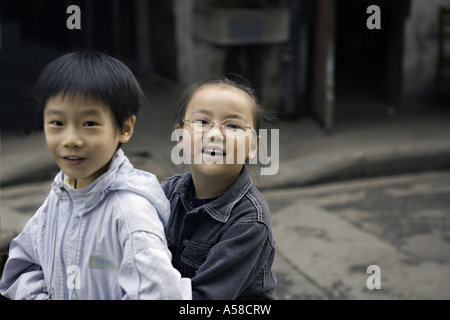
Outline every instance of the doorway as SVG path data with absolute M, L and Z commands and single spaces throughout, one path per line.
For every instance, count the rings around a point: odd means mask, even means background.
M 335 37 L 336 41 L 335 63 L 336 67 L 336 122 L 343 118 L 379 115 L 394 112 L 401 102 L 403 33 L 404 21 L 407 11 L 409 0 L 392 1 L 384 0 L 373 1 L 367 0 L 338 0 L 336 6 L 336 33 Z M 381 29 L 369 29 L 365 23 L 372 13 L 366 13 L 367 9 L 372 3 L 380 7 Z
M 341 0 L 337 2 L 336 11 L 336 94 L 343 96 L 350 94 L 355 94 L 364 95 L 369 98 L 382 98 L 382 88 L 381 84 L 387 55 L 388 41 L 388 32 L 389 28 L 385 17 L 388 13 L 385 4 L 381 6 L 382 28 L 377 30 L 369 30 L 366 26 L 366 20 L 368 16 L 365 9 L 371 4 L 366 1 L 361 1 Z
M 314 87 L 312 91 L 314 104 L 313 112 L 327 131 L 332 131 L 335 125 L 350 120 L 369 119 L 373 115 L 384 115 L 401 104 L 403 36 L 404 22 L 409 10 L 409 0 L 390 1 L 386 0 L 338 0 L 334 1 L 322 0 L 316 4 L 315 38 L 316 44 L 313 51 L 314 65 Z M 367 8 L 375 3 L 380 9 L 381 29 L 369 29 L 366 23 L 371 14 L 367 12 Z M 323 112 L 327 107 L 326 96 L 332 97 L 330 112 Z M 331 49 L 334 53 L 330 56 L 325 54 Z M 328 86 L 326 78 L 333 80 Z M 324 68 L 329 64 L 334 68 Z

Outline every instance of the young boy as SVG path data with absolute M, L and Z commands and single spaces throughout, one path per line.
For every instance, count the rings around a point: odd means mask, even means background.
M 137 81 L 129 69 L 119 61 L 102 53 L 92 52 L 77 52 L 64 55 L 49 64 L 41 74 L 36 87 L 36 101 L 43 119 L 45 137 L 50 153 L 61 170 L 54 180 L 51 192 L 44 203 L 26 225 L 24 229 L 11 243 L 9 255 L 0 284 L 0 293 L 11 299 L 174 299 L 191 298 L 190 280 L 181 278 L 180 273 L 171 266 L 171 255 L 166 245 L 164 228 L 169 216 L 169 204 L 155 176 L 134 168 L 120 148 L 121 144 L 128 142 L 132 135 L 137 112 L 140 107 L 143 95 Z

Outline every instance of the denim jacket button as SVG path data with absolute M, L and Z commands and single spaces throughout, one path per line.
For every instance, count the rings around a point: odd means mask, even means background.
M 182 243 L 184 247 L 185 246 L 186 247 L 189 243 L 190 241 L 188 239 L 184 239 Z

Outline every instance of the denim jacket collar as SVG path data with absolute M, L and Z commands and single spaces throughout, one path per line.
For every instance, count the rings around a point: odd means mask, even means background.
M 203 210 L 216 220 L 223 223 L 227 222 L 231 214 L 231 212 L 236 203 L 238 203 L 250 188 L 252 184 L 249 172 L 245 165 L 244 166 L 239 176 L 236 180 L 225 192 L 225 193 L 209 203 L 193 209 L 189 202 L 190 189 L 191 189 L 193 183 L 191 173 L 187 173 L 182 179 L 190 180 L 188 184 L 184 182 L 179 184 L 179 190 L 175 190 L 180 194 L 186 212 L 196 212 Z

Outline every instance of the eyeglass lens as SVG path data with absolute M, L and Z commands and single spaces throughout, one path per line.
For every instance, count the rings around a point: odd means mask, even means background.
M 242 121 L 238 119 L 227 119 L 221 122 L 221 128 L 225 135 L 234 136 L 242 134 L 247 129 L 246 124 Z M 214 121 L 207 116 L 199 115 L 194 115 L 189 118 L 189 123 L 190 127 L 194 130 L 199 130 L 205 132 L 209 130 L 213 127 Z

